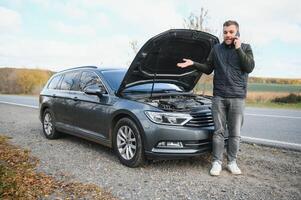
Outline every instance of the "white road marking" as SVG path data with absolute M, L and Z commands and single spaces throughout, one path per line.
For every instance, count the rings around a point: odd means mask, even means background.
M 285 142 L 274 140 L 265 139 L 261 138 L 256 138 L 244 136 L 241 136 L 242 140 L 249 142 L 255 143 L 264 144 L 271 146 L 277 146 L 289 148 L 299 150 L 301 150 L 301 144 Z M 301 119 L 301 117 L 284 116 L 276 115 L 271 115 L 253 114 L 244 114 L 247 115 L 255 116 L 270 117 L 288 118 L 297 119 Z M 10 102 L 0 101 L 0 103 L 15 105 L 20 106 L 33 108 L 37 109 L 39 108 L 38 106 L 34 106 L 23 104 L 14 103 Z
M 249 142 L 257 143 L 275 146 L 276 145 L 281 147 L 285 147 L 293 149 L 301 150 L 301 144 L 285 142 L 274 140 L 265 139 L 261 138 L 257 138 L 245 136 L 241 136 L 242 140 Z
M 260 114 L 256 114 L 246 113 L 245 115 L 251 116 L 266 117 L 282 118 L 295 119 L 301 119 L 301 117 L 290 116 L 276 115 L 270 115 Z
M 20 106 L 33 108 L 38 109 L 39 107 L 40 106 L 35 106 L 23 104 L 14 103 L 10 102 L 0 101 L 0 103 L 14 105 Z

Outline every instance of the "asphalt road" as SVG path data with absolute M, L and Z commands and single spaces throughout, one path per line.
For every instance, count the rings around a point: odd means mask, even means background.
M 183 199 L 196 200 L 212 200 L 217 199 L 230 200 L 235 199 L 252 200 L 256 199 L 267 200 L 281 200 L 285 199 L 296 200 L 301 198 L 301 152 L 280 149 L 242 143 L 238 155 L 238 162 L 243 174 L 238 176 L 231 175 L 226 169 L 226 156 L 223 161 L 223 169 L 219 178 L 208 175 L 211 164 L 212 156 L 208 153 L 193 158 L 176 160 L 157 160 L 136 168 L 129 168 L 120 163 L 113 150 L 98 144 L 72 136 L 66 135 L 57 140 L 47 140 L 42 131 L 41 124 L 38 118 L 38 109 L 17 106 L 0 103 L 0 134 L 11 138 L 9 142 L 21 149 L 26 149 L 39 161 L 36 170 L 51 176 L 63 183 L 83 183 L 94 184 L 111 193 L 118 199 L 141 200 Z M 73 195 L 60 194 L 61 188 L 57 188 L 59 194 L 55 192 L 47 197 L 36 198 L 45 200 L 62 199 L 75 199 Z M 92 198 L 79 198 L 83 200 Z
M 242 130 L 242 141 L 249 142 L 258 144 L 262 144 L 270 146 L 275 146 L 292 149 L 301 150 L 301 111 L 299 110 L 278 109 L 260 108 L 247 107 L 245 111 L 245 117 L 244 124 Z M 28 106 L 34 108 L 38 108 L 38 97 L 36 96 L 5 95 L 0 95 L 0 103 L 11 103 L 17 105 L 24 106 Z

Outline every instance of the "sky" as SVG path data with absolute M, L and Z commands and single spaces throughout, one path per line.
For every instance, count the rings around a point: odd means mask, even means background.
M 137 41 L 139 49 L 150 38 L 160 33 L 173 28 L 183 28 L 184 20 L 192 13 L 199 15 L 202 8 L 208 11 L 205 23 L 206 27 L 212 30 L 215 35 L 220 36 L 223 22 L 230 19 L 238 21 L 240 25 L 240 33 L 242 41 L 250 44 L 253 50 L 256 66 L 250 76 L 284 78 L 301 78 L 301 0 L 282 1 L 278 0 L 254 0 L 250 1 L 232 0 L 223 1 L 211 0 L 126 0 L 119 1 L 115 0 L 0 0 L 0 67 L 20 67 L 46 69 L 57 71 L 72 67 L 92 65 L 104 67 L 127 67 L 135 55 L 130 45 L 130 41 Z

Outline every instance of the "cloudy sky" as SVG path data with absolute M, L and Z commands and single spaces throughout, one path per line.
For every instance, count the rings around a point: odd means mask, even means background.
M 251 44 L 256 62 L 256 68 L 250 76 L 290 78 L 301 78 L 301 0 L 280 1 L 270 0 L 254 0 L 250 1 L 232 0 L 225 1 L 205 0 L 125 0 L 121 1 L 107 0 L 0 0 L 0 67 L 21 67 L 50 69 L 55 71 L 82 65 L 93 65 L 109 67 L 126 67 L 133 58 L 134 54 L 130 46 L 130 41 L 137 41 L 140 48 L 147 39 L 159 33 L 172 28 L 183 28 L 183 21 L 192 13 L 199 14 L 202 7 L 208 10 L 208 15 L 205 26 L 215 31 L 216 35 L 220 34 L 223 22 L 229 19 L 237 20 L 240 24 L 241 40 Z

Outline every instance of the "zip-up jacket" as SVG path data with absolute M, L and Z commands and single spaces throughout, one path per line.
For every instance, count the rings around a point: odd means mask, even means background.
M 254 68 L 255 64 L 251 47 L 249 44 L 242 43 L 240 48 L 235 49 L 234 45 L 227 45 L 224 43 L 221 44 L 216 44 L 212 49 L 205 63 L 200 63 L 194 62 L 194 67 L 200 71 L 207 74 L 214 72 L 213 85 L 214 85 L 213 94 L 215 96 L 219 96 L 227 98 L 246 98 L 247 88 L 248 74 L 252 72 Z

